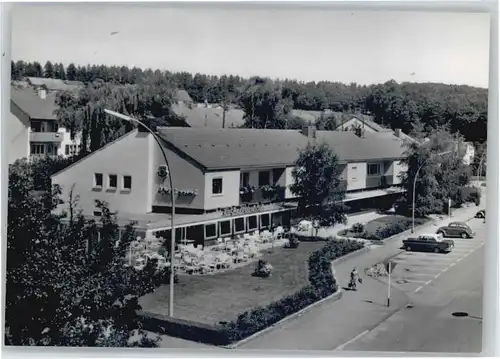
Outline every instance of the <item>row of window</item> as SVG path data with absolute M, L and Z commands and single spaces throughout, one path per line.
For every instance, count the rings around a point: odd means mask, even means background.
M 108 174 L 106 188 L 112 190 L 116 190 L 118 186 L 118 175 L 114 174 Z M 121 190 L 132 190 L 132 177 L 129 175 L 123 175 L 121 178 Z M 94 188 L 101 189 L 104 187 L 104 175 L 101 173 L 94 173 Z
M 75 145 L 77 144 L 67 145 L 69 144 L 65 145 L 65 155 L 73 155 L 77 154 L 77 152 L 81 149 L 81 145 Z
M 272 184 L 271 183 L 271 172 L 272 174 L 272 182 L 274 183 L 278 182 L 281 176 L 283 170 L 279 169 L 278 169 L 271 171 L 267 170 L 263 171 L 259 171 L 258 176 L 258 186 L 263 186 Z M 241 186 L 248 186 L 249 184 L 250 173 L 248 172 L 241 172 L 240 177 L 240 182 Z
M 59 128 L 59 127 L 58 123 L 54 121 L 48 122 L 49 121 L 44 122 L 40 121 L 31 121 L 30 127 L 32 132 L 58 132 Z
M 222 237 L 243 233 L 247 231 L 251 231 L 270 227 L 271 219 L 271 214 L 264 214 L 262 215 L 258 215 L 246 217 L 237 218 L 232 220 L 222 221 L 216 224 L 209 224 L 205 225 L 205 239 L 213 239 L 219 236 Z
M 50 144 L 31 143 L 30 146 L 30 154 L 33 155 L 41 155 L 45 154 L 50 155 L 56 155 L 57 153 L 57 146 L 53 144 L 48 143 Z
M 367 167 L 367 175 L 380 175 L 381 173 L 381 165 L 378 163 L 374 163 L 376 164 L 368 164 Z M 353 166 L 352 165 L 351 170 L 356 170 L 357 168 L 357 166 Z
M 263 186 L 271 184 L 271 171 L 259 171 L 258 176 L 258 186 Z M 212 181 L 212 194 L 223 194 L 223 178 L 214 178 Z M 381 165 L 378 163 L 374 164 L 367 164 L 367 174 L 372 176 L 381 174 Z M 240 172 L 240 186 L 248 186 L 249 184 L 250 172 Z M 272 179 L 273 183 L 277 183 L 281 175 L 281 170 L 273 170 L 272 173 Z M 354 166 L 350 168 L 356 171 L 357 167 Z

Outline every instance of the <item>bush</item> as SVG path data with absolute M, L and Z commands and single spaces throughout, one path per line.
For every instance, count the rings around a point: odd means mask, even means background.
M 355 223 L 354 225 L 353 223 L 352 229 L 351 227 L 352 232 L 357 233 L 363 233 L 365 229 L 365 226 L 361 223 Z
M 474 203 L 477 205 L 481 204 L 480 203 L 481 195 L 481 190 L 480 188 L 472 187 L 461 187 L 459 191 L 460 195 L 460 196 L 459 200 L 460 204 L 465 203 Z
M 338 288 L 336 281 L 331 269 L 331 261 L 347 254 L 363 248 L 364 244 L 357 241 L 341 240 L 339 241 L 328 241 L 323 248 L 313 253 L 308 260 L 309 277 L 309 284 L 297 292 L 283 298 L 264 307 L 259 307 L 240 314 L 236 320 L 224 325 L 228 333 L 228 339 L 231 343 L 249 336 L 272 325 L 284 318 L 336 292 Z
M 375 231 L 376 232 L 371 232 L 366 230 L 363 232 L 354 236 L 357 238 L 362 238 L 370 240 L 382 240 L 400 233 L 412 227 L 412 220 L 409 218 L 402 218 L 394 217 L 394 221 L 382 223 Z M 416 219 L 416 225 L 422 224 L 424 220 L 422 219 Z

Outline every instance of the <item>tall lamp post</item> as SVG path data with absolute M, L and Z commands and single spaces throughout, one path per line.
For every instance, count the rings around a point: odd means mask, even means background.
M 412 211 L 412 226 L 411 233 L 414 233 L 415 223 L 415 204 L 416 198 L 415 194 L 416 190 L 416 184 L 418 177 L 420 171 L 423 167 L 432 157 L 432 156 L 428 158 L 418 167 L 418 168 L 414 177 L 413 186 L 413 190 Z M 441 156 L 453 152 L 451 151 L 446 151 L 433 155 L 436 156 Z
M 163 156 L 165 162 L 169 173 L 169 184 L 171 189 L 170 194 L 171 205 L 172 209 L 171 218 L 171 235 L 170 258 L 170 284 L 169 307 L 169 316 L 173 318 L 174 296 L 174 280 L 175 276 L 174 271 L 174 262 L 175 240 L 175 223 L 174 219 L 175 215 L 175 191 L 173 186 L 172 173 L 166 154 L 161 143 L 160 139 L 152 129 L 147 126 L 141 121 L 135 118 L 128 116 L 122 114 L 111 110 L 105 109 L 105 113 L 111 116 L 130 122 L 134 122 L 140 125 L 148 131 L 153 137 L 157 143 Z
M 481 156 L 478 168 L 477 179 L 478 186 L 480 181 L 479 179 L 482 174 L 482 169 L 483 161 L 485 157 L 486 153 L 486 151 L 485 150 Z

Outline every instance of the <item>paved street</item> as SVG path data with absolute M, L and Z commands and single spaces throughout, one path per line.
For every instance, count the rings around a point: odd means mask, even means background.
M 485 237 L 484 233 L 485 225 L 481 219 L 471 219 L 468 223 L 476 233 L 476 237 L 471 239 L 453 238 L 455 246 L 450 253 L 402 252 L 390 261 L 396 264 L 391 277 L 393 286 L 408 293 L 421 291 L 424 287 L 429 284 L 447 271 L 452 269 L 456 265 L 475 250 L 483 246 Z
M 477 353 L 481 351 L 483 267 L 483 245 L 485 237 L 485 225 L 482 220 L 472 219 L 469 224 L 477 234 L 475 239 L 455 240 L 456 246 L 454 251 L 445 255 L 421 253 L 404 253 L 396 257 L 397 266 L 393 274 L 395 286 L 409 294 L 411 307 L 403 309 L 373 330 L 342 348 L 346 351 L 399 351 Z M 454 317 L 453 313 L 468 313 L 463 317 Z

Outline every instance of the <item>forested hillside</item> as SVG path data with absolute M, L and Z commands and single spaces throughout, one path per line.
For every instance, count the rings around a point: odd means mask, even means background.
M 14 80 L 29 76 L 81 81 L 87 86 L 80 94 L 66 94 L 59 100 L 61 120 L 76 130 L 86 126 L 86 118 L 93 119 L 94 126 L 105 126 L 110 138 L 123 131 L 119 124 L 112 122 L 104 124 L 102 110 L 103 106 L 145 118 L 154 118 L 161 123 L 161 119 L 171 115 L 169 109 L 176 88 L 185 89 L 195 102 L 215 103 L 225 107 L 235 103 L 245 111 L 246 127 L 293 128 L 297 126 L 297 119 L 289 112 L 293 109 L 321 111 L 327 109 L 337 112 L 371 114 L 377 123 L 393 128 L 400 128 L 406 133 L 410 132 L 415 123 L 419 123 L 429 130 L 448 123 L 453 131 L 458 131 L 469 141 L 484 142 L 486 138 L 487 104 L 487 89 L 464 86 L 433 83 L 398 83 L 391 81 L 381 84 L 366 86 L 333 82 L 300 82 L 293 80 L 278 80 L 254 77 L 249 79 L 231 75 L 215 76 L 182 72 L 176 73 L 158 70 L 99 65 L 77 66 L 71 63 L 66 69 L 63 64 L 47 62 L 43 67 L 37 62 L 32 63 L 18 61 L 12 63 L 12 76 Z M 95 147 L 107 142 L 109 138 L 95 139 Z

